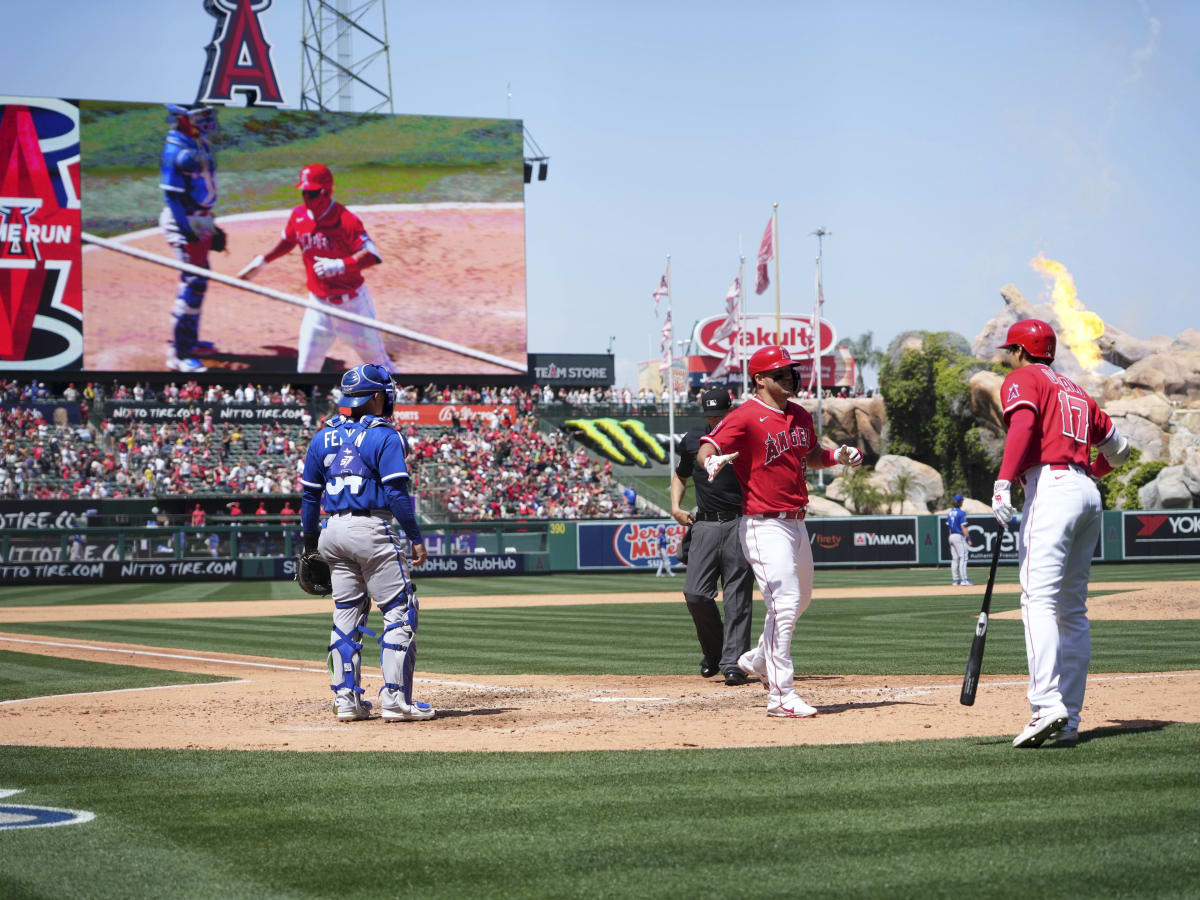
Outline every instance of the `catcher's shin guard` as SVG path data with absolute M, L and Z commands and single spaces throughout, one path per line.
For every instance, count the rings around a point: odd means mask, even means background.
M 364 704 L 360 696 L 363 692 L 360 682 L 361 670 L 361 638 L 364 634 L 374 637 L 376 633 L 364 627 L 370 602 L 366 594 L 357 600 L 335 604 L 334 620 L 327 659 L 331 688 L 335 694 L 334 707 L 340 718 L 343 709 L 352 706 L 356 712 L 361 710 Z
M 397 698 L 408 704 L 412 704 L 412 685 L 417 650 L 416 635 L 418 624 L 418 605 L 414 586 L 410 583 L 402 593 L 389 604 L 380 607 L 384 617 L 385 628 L 377 640 L 381 647 L 381 667 L 384 679 L 384 686 L 380 692 L 386 707 L 390 699 Z

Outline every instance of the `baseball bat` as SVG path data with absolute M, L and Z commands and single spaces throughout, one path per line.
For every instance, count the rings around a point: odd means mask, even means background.
M 325 306 L 235 277 L 124 245 L 117 241 L 99 237 L 82 231 L 81 241 L 162 266 L 195 275 L 305 309 L 312 309 L 327 315 L 461 355 L 484 361 L 522 373 L 526 372 L 526 365 L 480 350 L 330 306 Z
M 968 706 L 974 705 L 986 640 L 991 600 L 993 591 L 1002 541 L 1008 526 L 998 523 L 988 579 L 980 613 L 977 621 L 974 638 L 970 650 L 960 696 L 960 704 Z

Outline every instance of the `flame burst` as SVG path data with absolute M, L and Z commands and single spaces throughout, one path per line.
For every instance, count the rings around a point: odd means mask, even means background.
M 1039 253 L 1030 262 L 1030 266 L 1041 274 L 1048 284 L 1052 283 L 1052 296 L 1055 314 L 1059 324 L 1059 339 L 1071 350 L 1082 367 L 1087 371 L 1093 371 L 1101 364 L 1101 355 L 1096 341 L 1104 333 L 1105 327 L 1103 320 L 1096 314 L 1087 310 L 1078 298 L 1073 277 L 1064 265 Z

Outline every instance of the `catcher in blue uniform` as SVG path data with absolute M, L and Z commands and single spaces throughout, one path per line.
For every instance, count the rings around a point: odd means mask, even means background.
M 168 120 L 172 126 L 166 136 L 162 153 L 160 183 L 166 203 L 158 221 L 177 261 L 209 269 L 209 251 L 226 250 L 226 234 L 215 224 L 213 211 L 217 200 L 216 160 L 211 141 L 217 129 L 216 111 L 210 107 L 167 104 Z M 198 340 L 199 320 L 208 281 L 205 277 L 181 271 L 175 302 L 172 307 L 173 335 L 166 363 L 168 369 L 188 373 L 204 372 L 207 368 L 194 356 L 199 352 L 212 351 L 212 343 Z
M 298 563 L 297 579 L 306 591 L 317 594 L 332 593 L 335 606 L 328 658 L 334 713 L 340 721 L 370 719 L 372 704 L 362 699 L 360 679 L 361 637 L 376 634 L 365 627 L 372 599 L 383 615 L 384 628 L 379 637 L 384 685 L 379 694 L 382 718 L 387 721 L 431 720 L 437 713 L 430 705 L 412 699 L 419 607 L 410 567 L 424 565 L 427 555 L 408 489 L 407 442 L 393 427 L 394 390 L 389 373 L 381 366 L 365 363 L 344 373 L 339 414 L 328 420 L 313 438 L 307 452 L 302 478 L 301 522 L 304 551 Z M 329 515 L 323 530 L 320 526 L 321 503 Z M 404 534 L 399 536 L 389 524 L 394 515 Z

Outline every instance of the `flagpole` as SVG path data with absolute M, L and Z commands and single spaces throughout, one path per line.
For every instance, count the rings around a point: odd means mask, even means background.
M 780 252 L 778 226 L 778 202 L 773 202 L 772 222 L 775 269 L 776 299 L 776 340 L 777 346 L 781 341 L 781 299 L 779 265 Z
M 818 255 L 816 259 L 816 282 L 814 296 L 814 310 L 810 329 L 812 337 L 813 357 L 817 398 L 816 409 L 816 428 L 819 445 L 822 433 L 822 379 L 820 350 L 821 352 L 821 320 L 820 315 L 823 296 L 822 287 L 822 241 L 824 236 L 831 233 L 823 227 L 818 227 L 812 234 L 818 237 Z M 824 486 L 823 470 L 818 470 L 819 485 Z
M 741 252 L 739 235 L 739 312 L 738 329 L 735 339 L 738 343 L 742 378 L 742 397 L 746 396 L 748 389 L 748 361 L 745 353 L 744 332 L 745 309 L 746 303 L 746 293 L 744 287 L 744 256 Z
M 668 478 L 675 470 L 674 418 L 675 408 L 674 398 L 675 394 L 673 380 L 673 306 L 670 270 L 670 255 L 668 254 L 666 260 L 667 293 L 668 309 L 667 317 L 668 325 L 667 364 L 668 416 L 669 420 L 668 429 L 669 461 Z

